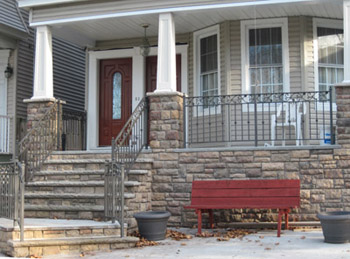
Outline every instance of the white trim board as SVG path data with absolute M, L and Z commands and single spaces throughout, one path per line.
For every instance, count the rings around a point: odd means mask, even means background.
M 249 53 L 247 44 L 249 41 L 249 32 L 248 34 L 249 29 L 271 28 L 282 27 L 282 37 L 283 73 L 283 92 L 289 92 L 290 88 L 289 49 L 288 23 L 288 18 L 274 18 L 272 19 L 265 19 L 251 20 L 241 21 L 241 63 L 242 61 L 241 69 L 242 79 L 241 88 L 242 94 L 250 94 L 251 90 L 249 86 Z
M 87 96 L 87 150 L 105 149 L 105 147 L 98 147 L 99 133 L 98 129 L 99 121 L 99 61 L 104 59 L 127 58 L 132 58 L 132 108 L 134 109 L 145 94 L 145 58 L 140 53 L 140 47 L 133 47 L 135 48 L 117 50 L 95 51 L 90 51 L 88 54 L 88 71 Z M 187 77 L 188 65 L 188 45 L 180 45 L 176 47 L 176 53 L 181 55 L 181 63 L 182 91 L 187 94 L 188 88 L 188 81 Z M 157 55 L 158 51 L 158 47 L 152 47 L 150 51 L 150 56 Z
M 9 61 L 10 51 L 10 50 L 5 49 L 7 50 L 0 50 L 0 115 L 7 115 L 7 102 L 8 94 L 7 90 L 8 84 L 8 79 L 5 77 L 4 72 L 6 68 Z

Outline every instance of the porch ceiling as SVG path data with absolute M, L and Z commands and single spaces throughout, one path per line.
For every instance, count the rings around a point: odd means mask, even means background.
M 236 20 L 283 17 L 288 16 L 308 16 L 328 18 L 343 19 L 343 1 L 339 0 L 323 1 L 310 1 L 295 3 L 286 3 L 252 6 L 246 6 L 190 11 L 182 11 L 174 12 L 176 34 L 192 32 L 227 20 Z M 53 32 L 57 36 L 76 43 L 83 46 L 94 46 L 96 41 L 114 40 L 141 37 L 143 36 L 143 29 L 140 25 L 144 23 L 151 24 L 146 34 L 149 36 L 157 36 L 158 32 L 158 13 L 151 13 L 153 14 L 138 15 L 100 19 L 95 19 L 57 24 L 52 24 Z

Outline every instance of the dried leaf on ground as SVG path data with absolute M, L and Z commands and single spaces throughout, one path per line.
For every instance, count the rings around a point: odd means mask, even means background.
M 276 246 L 280 244 L 281 243 L 276 242 L 278 243 L 275 243 Z
M 136 243 L 136 247 L 153 246 L 159 245 L 159 243 L 154 241 L 150 241 L 142 237 L 141 236 L 139 232 L 138 231 L 134 231 L 131 235 L 132 236 L 140 238 L 140 240 Z
M 219 237 L 218 236 L 217 241 L 228 241 L 231 239 L 227 236 L 223 236 L 225 237 Z
M 172 238 L 172 239 L 177 241 L 187 239 L 192 239 L 192 236 L 178 231 L 171 230 L 167 230 L 166 237 L 167 238 Z
M 82 257 L 86 256 L 85 255 L 83 252 L 78 256 Z
M 259 236 L 260 239 L 264 239 L 264 236 Z
M 154 241 L 150 241 L 144 238 L 140 238 L 140 242 L 139 240 L 136 244 L 136 247 L 152 246 L 156 246 L 160 244 L 159 243 Z
M 301 239 L 305 239 L 307 237 L 303 236 L 302 235 Z
M 267 247 L 266 246 L 265 250 L 271 250 L 271 248 Z
M 188 244 L 184 243 L 181 243 L 181 246 L 186 246 Z

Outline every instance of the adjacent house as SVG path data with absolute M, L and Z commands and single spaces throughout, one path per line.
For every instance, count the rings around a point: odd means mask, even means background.
M 0 51 L 1 55 L 0 80 L 0 94 L 1 98 L 0 105 L 0 155 L 5 156 L 12 156 L 15 148 L 15 142 L 23 138 L 26 133 L 27 109 L 27 104 L 22 101 L 31 97 L 33 93 L 33 75 L 35 40 L 35 28 L 28 26 L 29 13 L 24 10 L 20 10 L 16 0 L 4 0 L 0 2 Z M 55 96 L 67 101 L 66 107 L 67 111 L 74 112 L 84 112 L 85 72 L 85 53 L 84 49 L 75 45 L 62 40 L 58 38 L 54 38 L 52 43 L 55 49 L 53 55 L 55 75 L 54 79 L 55 91 Z

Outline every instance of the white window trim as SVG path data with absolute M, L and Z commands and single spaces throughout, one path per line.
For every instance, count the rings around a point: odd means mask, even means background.
M 343 29 L 343 21 L 337 20 L 327 19 L 317 18 L 313 18 L 313 34 L 314 64 L 314 75 L 315 91 L 319 91 L 319 83 L 318 62 L 318 45 L 317 28 L 320 27 L 336 29 Z
M 193 95 L 196 96 L 200 96 L 200 40 L 203 38 L 211 36 L 216 34 L 217 36 L 217 42 L 218 50 L 217 48 L 218 68 L 218 95 L 222 94 L 221 93 L 221 75 L 220 68 L 221 64 L 220 59 L 220 25 L 216 25 L 194 32 L 193 37 L 193 41 L 194 49 L 193 53 L 194 67 L 193 76 L 194 74 L 194 88 Z
M 248 33 L 250 29 L 272 28 L 281 27 L 282 29 L 282 53 L 283 75 L 283 92 L 290 92 L 290 81 L 289 58 L 289 49 L 288 22 L 288 18 L 274 18 L 272 19 L 265 19 L 251 20 L 241 21 L 241 58 L 242 66 L 241 64 L 242 80 L 242 94 L 251 94 L 249 74 L 249 49 L 247 45 L 249 41 L 249 33 Z

